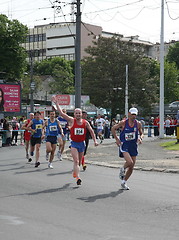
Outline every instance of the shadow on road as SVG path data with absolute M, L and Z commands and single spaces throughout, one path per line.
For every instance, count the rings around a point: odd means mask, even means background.
M 123 193 L 124 190 L 120 189 L 118 191 L 114 191 L 107 194 L 102 194 L 86 197 L 76 198 L 85 202 L 94 202 L 100 199 L 111 198 L 113 198 L 117 196 L 122 193 Z

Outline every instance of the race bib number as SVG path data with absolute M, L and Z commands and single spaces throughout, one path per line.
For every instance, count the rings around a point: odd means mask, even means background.
M 42 124 L 37 124 L 36 127 L 36 129 L 42 129 Z
M 50 131 L 57 131 L 57 126 L 51 126 L 49 127 Z
M 60 125 L 62 126 L 63 129 L 66 125 L 66 122 L 64 121 L 60 121 Z
M 135 132 L 130 132 L 132 133 L 125 133 L 125 140 L 128 141 L 136 139 L 135 138 Z
M 83 135 L 84 133 L 84 128 L 75 128 L 74 130 L 74 134 L 77 135 Z

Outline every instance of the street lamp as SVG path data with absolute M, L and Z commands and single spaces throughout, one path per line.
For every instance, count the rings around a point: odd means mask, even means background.
M 30 53 L 30 110 L 33 114 L 34 110 L 34 106 L 33 93 L 35 89 L 35 82 L 33 80 L 33 57 L 32 55 L 33 51 L 28 52 Z

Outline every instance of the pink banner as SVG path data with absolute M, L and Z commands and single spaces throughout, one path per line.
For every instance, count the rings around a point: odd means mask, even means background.
M 0 112 L 20 112 L 21 110 L 21 89 L 20 85 L 6 84 L 0 84 Z

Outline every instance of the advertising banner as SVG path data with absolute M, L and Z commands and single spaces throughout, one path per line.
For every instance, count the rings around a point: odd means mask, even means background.
M 0 112 L 21 112 L 21 86 L 18 84 L 0 84 Z

